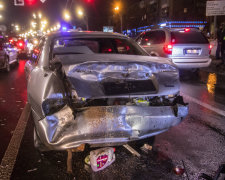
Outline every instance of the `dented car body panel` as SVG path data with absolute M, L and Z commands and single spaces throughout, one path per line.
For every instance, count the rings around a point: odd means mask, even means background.
M 174 126 L 180 123 L 182 117 L 186 116 L 188 111 L 187 106 L 179 105 L 176 107 L 166 106 L 162 109 L 161 107 L 151 107 L 129 106 L 102 106 L 90 107 L 82 109 L 74 116 L 73 111 L 70 107 L 66 106 L 58 112 L 47 117 L 39 121 L 37 125 L 39 136 L 46 145 L 49 150 L 60 150 L 73 148 L 85 143 L 90 145 L 97 144 L 103 146 L 106 144 L 126 143 L 129 141 L 141 139 L 158 134 L 167 130 L 172 126 Z M 176 111 L 177 116 L 173 111 Z
M 36 64 L 32 70 L 29 61 L 25 67 L 30 69 L 27 74 L 28 86 L 28 101 L 31 105 L 35 128 L 35 137 L 34 135 L 35 146 L 41 150 L 63 150 L 77 147 L 82 144 L 96 145 L 100 146 L 125 144 L 130 141 L 142 139 L 159 134 L 180 123 L 188 113 L 188 105 L 184 103 L 182 98 L 179 94 L 180 85 L 178 69 L 173 65 L 169 59 L 156 57 L 150 57 L 136 44 L 132 48 L 136 47 L 141 55 L 93 53 L 91 50 L 84 46 L 80 46 L 75 49 L 71 47 L 59 50 L 60 46 L 65 47 L 65 44 L 59 46 L 56 53 L 52 45 L 57 38 L 69 37 L 78 38 L 114 38 L 125 41 L 131 41 L 128 37 L 121 35 L 110 33 L 101 33 L 69 32 L 64 34 L 60 33 L 54 33 L 45 37 L 40 48 L 40 53 Z M 70 51 L 65 53 L 63 50 Z M 72 53 L 76 50 L 76 54 Z

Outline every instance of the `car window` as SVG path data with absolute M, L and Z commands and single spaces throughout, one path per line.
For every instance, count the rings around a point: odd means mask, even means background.
M 55 39 L 53 45 L 53 58 L 55 55 L 62 54 L 91 54 L 95 53 L 100 54 L 119 54 L 140 55 L 147 55 L 136 43 L 132 41 L 127 39 L 113 38 L 62 38 L 58 38 L 60 39 Z
M 36 64 L 37 64 L 41 54 L 45 40 L 45 38 L 43 38 L 40 40 L 40 44 L 39 42 L 38 46 L 35 47 L 33 51 L 32 56 L 33 62 L 34 60 Z
M 174 44 L 207 44 L 208 42 L 207 38 L 200 32 L 192 31 L 188 32 L 180 31 L 173 31 L 175 32 L 171 32 L 171 42 Z
M 146 32 L 142 39 L 141 45 L 146 45 L 157 44 L 161 44 L 165 42 L 166 36 L 164 31 L 149 31 L 151 32 Z

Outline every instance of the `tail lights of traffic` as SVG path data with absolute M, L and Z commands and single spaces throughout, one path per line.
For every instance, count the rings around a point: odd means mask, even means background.
M 186 32 L 190 32 L 190 29 L 189 28 L 185 28 L 184 31 Z
M 213 47 L 210 43 L 209 48 L 209 54 L 211 54 L 211 51 Z
M 17 46 L 19 49 L 23 49 L 25 45 L 23 41 L 19 41 L 17 42 Z
M 164 49 L 164 52 L 168 54 L 172 54 L 173 46 L 172 44 L 167 44 L 169 45 L 165 45 L 163 49 Z

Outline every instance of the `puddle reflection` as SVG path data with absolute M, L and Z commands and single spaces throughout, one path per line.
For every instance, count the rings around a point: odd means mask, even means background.
M 207 89 L 210 94 L 215 94 L 215 86 L 217 82 L 217 75 L 214 73 L 209 73 L 207 83 Z

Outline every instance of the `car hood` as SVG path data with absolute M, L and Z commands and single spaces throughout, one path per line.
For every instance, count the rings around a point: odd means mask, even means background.
M 98 62 L 147 62 L 151 63 L 168 64 L 175 67 L 175 66 L 169 58 L 157 57 L 149 56 L 133 55 L 115 54 L 79 54 L 73 55 L 67 54 L 69 55 L 58 55 L 57 54 L 56 59 L 61 59 L 61 61 L 64 66 L 82 63 L 83 62 L 97 61 Z

